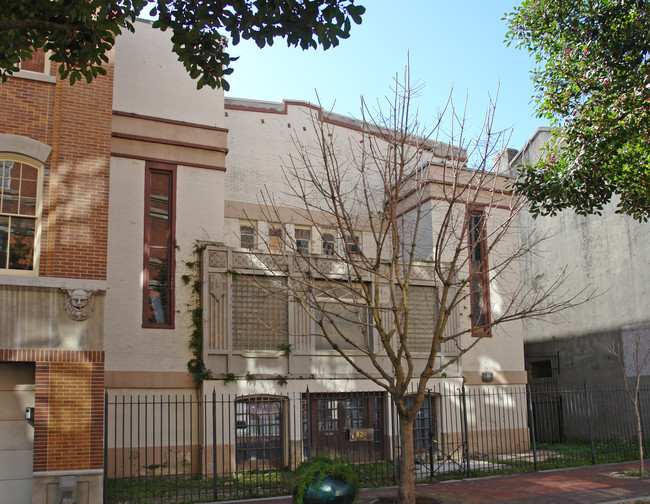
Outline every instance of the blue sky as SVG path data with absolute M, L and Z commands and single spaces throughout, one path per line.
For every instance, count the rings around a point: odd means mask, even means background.
M 410 62 L 411 81 L 423 86 L 416 101 L 421 122 L 432 125 L 452 89 L 456 107 L 462 109 L 467 99 L 467 128 L 472 137 L 478 134 L 490 101 L 498 95 L 495 124 L 496 129 L 510 131 L 508 146 L 519 150 L 537 127 L 546 125 L 546 121 L 534 118 L 533 89 L 529 73 L 535 62 L 526 52 L 505 44 L 506 23 L 500 19 L 516 5 L 517 1 L 491 0 L 462 0 L 454 2 L 435 0 L 357 0 L 367 8 L 362 25 L 354 25 L 350 38 L 329 51 L 288 48 L 283 40 L 279 40 L 271 47 L 260 49 L 252 42 L 244 41 L 231 48 L 231 54 L 241 58 L 233 63 L 234 73 L 228 78 L 231 88 L 226 96 L 275 101 L 293 99 L 317 102 L 316 92 L 323 106 L 345 115 L 359 117 L 360 95 L 373 104 L 389 95 L 395 74 L 403 74 L 408 55 Z

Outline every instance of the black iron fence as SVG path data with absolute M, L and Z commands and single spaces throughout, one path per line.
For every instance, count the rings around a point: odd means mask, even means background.
M 397 484 L 401 454 L 398 417 L 389 397 L 383 392 L 312 393 L 307 389 L 303 393 L 188 396 L 108 396 L 105 400 L 105 477 L 104 500 L 108 503 L 145 503 L 229 500 L 237 498 L 283 494 L 290 492 L 290 472 L 301 462 L 324 450 L 347 458 L 358 470 L 362 487 Z M 638 459 L 636 423 L 632 406 L 624 390 L 555 390 L 533 391 L 524 387 L 456 387 L 441 385 L 428 391 L 414 424 L 414 449 L 416 478 L 424 480 L 495 473 L 514 472 Z M 646 451 L 650 432 L 650 390 L 642 390 L 640 397 Z

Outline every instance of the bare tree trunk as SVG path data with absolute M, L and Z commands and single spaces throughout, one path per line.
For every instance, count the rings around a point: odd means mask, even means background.
M 401 459 L 400 468 L 400 481 L 397 504 L 415 504 L 415 476 L 414 471 L 415 467 L 414 460 L 413 430 L 414 418 L 409 418 L 399 414 L 400 426 Z
M 644 462 L 643 439 L 643 431 L 640 411 L 638 397 L 638 390 L 637 392 L 636 401 L 634 404 L 637 423 L 638 443 L 639 453 L 640 469 L 639 476 L 641 479 L 644 475 Z

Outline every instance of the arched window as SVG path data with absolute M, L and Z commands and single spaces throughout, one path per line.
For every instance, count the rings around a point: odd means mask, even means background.
M 18 157 L 14 158 L 0 155 L 0 272 L 5 271 L 26 272 L 35 271 L 37 262 L 37 247 L 39 224 L 39 167 Z

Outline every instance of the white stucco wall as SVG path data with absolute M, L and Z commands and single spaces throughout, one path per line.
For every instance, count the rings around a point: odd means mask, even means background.
M 126 31 L 116 39 L 115 53 L 114 110 L 174 120 L 219 127 L 223 127 L 224 121 L 223 98 L 223 90 L 206 87 L 197 91 L 196 86 L 197 81 L 190 78 L 182 63 L 177 60 L 177 56 L 172 52 L 171 33 L 153 29 L 150 22 L 139 21 L 135 23 L 136 33 Z
M 630 217 L 615 213 L 615 204 L 608 204 L 600 215 L 580 216 L 572 210 L 566 210 L 553 217 L 540 217 L 534 220 L 529 213 L 523 214 L 520 222 L 522 231 L 534 229 L 534 238 L 548 237 L 537 246 L 534 254 L 530 254 L 522 259 L 522 274 L 534 289 L 543 289 L 565 271 L 569 274 L 562 289 L 567 297 L 595 290 L 596 296 L 589 302 L 558 315 L 546 318 L 550 323 L 531 321 L 526 323 L 526 339 L 532 341 L 554 337 L 559 338 L 605 331 L 650 321 L 647 298 L 648 288 L 650 284 L 650 224 L 637 222 Z M 539 150 L 546 143 L 549 133 L 548 129 L 540 129 L 531 140 L 514 164 L 538 160 Z

